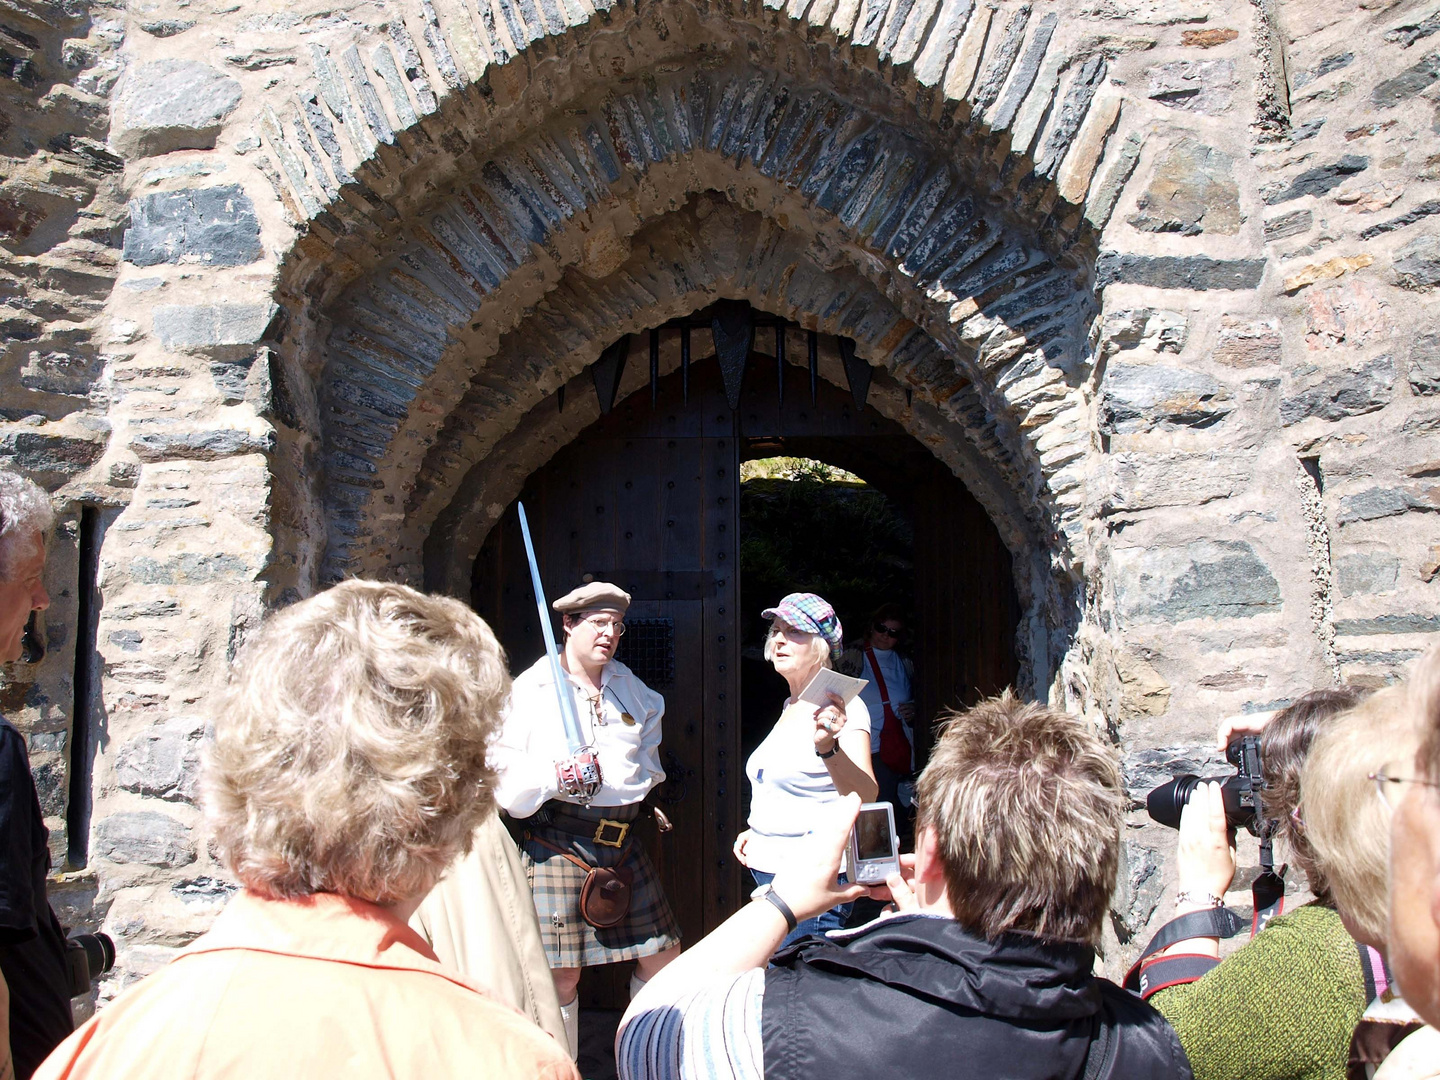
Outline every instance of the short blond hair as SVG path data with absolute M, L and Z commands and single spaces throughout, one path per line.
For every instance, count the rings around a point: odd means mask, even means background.
M 1085 720 L 1036 703 L 1024 703 L 1008 690 L 948 719 L 916 788 L 920 826 L 935 829 L 950 904 L 960 924 L 992 940 L 1004 932 L 1023 931 L 1051 940 L 1098 943 L 1116 880 L 1124 802 L 1121 774 L 1115 752 Z
M 503 650 L 484 621 L 456 600 L 424 595 L 402 585 L 351 580 L 276 614 L 244 651 L 214 711 L 214 736 L 204 756 L 203 807 L 221 857 L 247 889 L 278 899 L 327 891 L 383 905 L 424 894 L 468 844 L 472 832 L 493 806 L 493 770 L 487 754 L 510 684 Z
M 1336 906 L 1374 941 L 1386 940 L 1388 915 L 1387 868 L 1390 843 L 1390 813 L 1377 794 L 1371 774 L 1391 764 L 1408 768 L 1421 741 L 1418 729 L 1405 708 L 1406 688 L 1396 685 L 1379 690 L 1337 718 L 1316 736 L 1307 756 L 1300 783 L 1300 813 L 1304 831 L 1318 859 Z
M 807 634 L 812 663 L 816 663 L 825 668 L 832 668 L 832 650 L 825 638 L 818 634 Z M 773 662 L 774 627 L 784 622 L 780 619 L 773 619 L 767 631 L 763 648 L 763 659 L 767 662 Z

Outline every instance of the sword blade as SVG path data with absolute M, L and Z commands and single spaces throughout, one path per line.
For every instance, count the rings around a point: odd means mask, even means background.
M 561 665 L 532 540 L 523 503 L 516 503 L 536 601 L 539 619 L 551 668 L 557 698 L 568 744 L 572 752 L 579 752 L 586 744 L 580 724 L 570 683 Z

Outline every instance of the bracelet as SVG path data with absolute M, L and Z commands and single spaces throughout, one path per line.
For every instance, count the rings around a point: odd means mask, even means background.
M 1224 906 L 1224 899 L 1208 892 L 1200 893 L 1194 893 L 1184 890 L 1179 890 L 1176 896 L 1176 904 L 1192 904 L 1207 908 L 1219 908 Z
M 770 902 L 783 916 L 787 925 L 787 933 L 795 930 L 798 924 L 797 918 L 789 906 L 774 889 L 773 885 L 769 885 L 760 892 L 760 897 Z
M 838 740 L 832 743 L 832 748 L 827 752 L 822 752 L 817 749 L 815 752 L 817 757 L 823 759 L 827 759 L 834 757 L 839 751 Z

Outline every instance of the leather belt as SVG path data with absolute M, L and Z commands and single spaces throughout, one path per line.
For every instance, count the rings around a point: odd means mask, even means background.
M 547 808 L 547 821 L 534 823 L 539 827 L 552 829 L 572 835 L 588 837 L 595 845 L 618 849 L 624 846 L 634 822 L 622 821 L 610 818 L 588 819 L 567 815 L 560 811 Z
M 594 832 L 593 842 L 598 845 L 615 848 L 619 848 L 623 846 L 631 826 L 629 822 L 621 822 L 610 819 L 601 819 Z M 606 838 L 606 829 L 616 829 L 616 834 L 614 838 Z

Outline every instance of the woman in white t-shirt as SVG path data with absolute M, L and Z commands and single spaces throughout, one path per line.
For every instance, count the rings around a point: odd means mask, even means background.
M 734 853 L 762 888 L 776 872 L 803 849 L 802 838 L 810 831 L 823 807 L 854 791 L 865 801 L 873 801 L 878 791 L 871 761 L 870 715 L 858 695 L 847 706 L 833 693 L 829 704 L 819 707 L 797 699 L 817 672 L 830 666 L 843 641 L 841 624 L 830 604 L 813 593 L 792 593 L 762 615 L 772 620 L 763 655 L 788 682 L 791 693 L 775 726 L 747 760 L 746 770 L 753 789 L 748 828 L 735 839 Z M 798 925 L 784 941 L 844 926 L 852 905 L 844 903 Z

